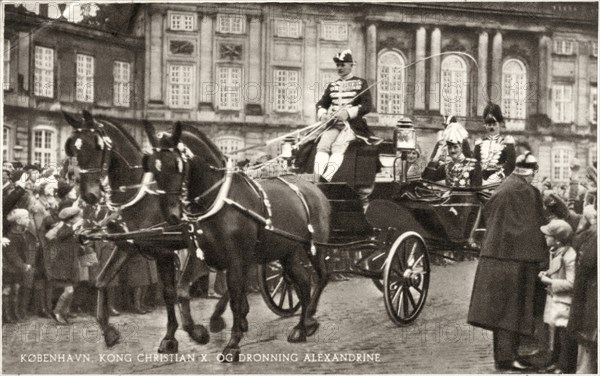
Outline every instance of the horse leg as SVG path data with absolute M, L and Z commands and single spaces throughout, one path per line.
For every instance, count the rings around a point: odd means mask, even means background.
M 224 294 L 219 300 L 215 307 L 215 310 L 212 315 L 210 319 L 210 332 L 217 333 L 223 330 L 226 326 L 225 322 L 222 317 L 225 310 L 230 299 L 230 295 L 228 289 Z
M 320 297 L 325 288 L 329 281 L 329 273 L 327 264 L 325 255 L 326 256 L 325 252 L 321 251 L 320 253 L 318 250 L 316 256 L 309 255 L 311 263 L 317 275 L 315 290 L 310 300 L 307 312 L 307 317 L 312 318 L 316 313 Z
M 168 321 L 167 326 L 167 332 L 160 344 L 158 350 L 159 353 L 178 353 L 178 343 L 175 337 L 175 333 L 178 327 L 174 306 L 176 304 L 175 275 L 174 255 L 162 256 L 157 258 L 156 262 L 160 278 L 163 285 L 163 296 L 167 312 Z
M 306 342 L 307 337 L 315 333 L 319 325 L 315 319 L 307 316 L 310 299 L 310 278 L 308 273 L 302 264 L 299 254 L 295 251 L 282 262 L 284 271 L 292 281 L 296 287 L 301 304 L 301 308 L 300 321 L 292 330 L 288 337 L 288 342 L 296 343 L 299 342 Z
M 239 356 L 240 352 L 239 343 L 243 337 L 244 328 L 247 330 L 248 325 L 245 317 L 249 310 L 248 307 L 247 298 L 245 294 L 246 276 L 245 272 L 247 267 L 241 258 L 231 263 L 227 273 L 227 284 L 230 297 L 230 305 L 233 315 L 233 323 L 230 340 L 222 352 L 222 359 L 226 362 L 235 362 L 239 361 Z
M 182 322 L 182 327 L 190 336 L 194 341 L 200 344 L 205 344 L 209 342 L 210 337 L 205 327 L 194 323 L 190 308 L 190 290 L 192 282 L 198 279 L 202 274 L 200 264 L 194 255 L 188 254 L 188 259 L 180 278 L 177 289 L 177 294 Z
M 106 345 L 110 348 L 118 343 L 120 339 L 120 334 L 117 328 L 109 324 L 109 318 L 107 286 L 115 277 L 122 268 L 131 255 L 130 253 L 120 249 L 118 246 L 114 248 L 109 259 L 97 277 L 96 281 L 97 293 L 97 303 L 96 318 L 104 337 Z

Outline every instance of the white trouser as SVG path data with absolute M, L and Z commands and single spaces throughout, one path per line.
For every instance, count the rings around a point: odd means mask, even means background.
M 330 181 L 333 177 L 343 162 L 344 154 L 350 142 L 357 138 L 346 121 L 345 126 L 341 127 L 337 125 L 324 132 L 317 146 L 317 152 L 315 157 L 314 172 L 317 176 L 321 176 Z

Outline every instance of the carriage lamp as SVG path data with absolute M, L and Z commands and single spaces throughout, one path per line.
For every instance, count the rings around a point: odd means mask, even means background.
M 407 182 L 407 173 L 408 167 L 407 156 L 410 151 L 416 150 L 416 132 L 412 120 L 406 117 L 404 117 L 398 120 L 394 133 L 394 144 L 397 156 L 394 161 L 394 180 L 398 180 L 396 172 L 396 163 L 397 159 L 401 159 L 402 169 L 402 174 L 400 177 L 400 181 L 404 183 Z
M 288 136 L 283 140 L 281 152 L 281 157 L 285 159 L 291 159 L 293 156 L 292 152 L 294 141 L 295 143 L 295 138 L 292 136 Z

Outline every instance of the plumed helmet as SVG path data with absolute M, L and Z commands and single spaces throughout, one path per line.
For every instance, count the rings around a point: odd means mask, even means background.
M 500 106 L 496 104 L 490 102 L 485 108 L 483 114 L 484 123 L 488 123 L 499 122 L 501 123 L 505 121 L 504 120 Z
M 347 49 L 347 50 L 342 51 L 337 54 L 333 57 L 333 61 L 336 63 L 354 63 L 352 54 L 351 50 Z
M 524 153 L 526 154 L 519 155 L 516 159 L 515 168 L 513 172 L 518 175 L 522 175 L 525 176 L 533 174 L 539 168 L 537 160 L 531 153 Z
M 19 208 L 15 209 L 14 209 L 7 215 L 6 220 L 10 222 L 15 222 L 23 220 L 27 218 L 29 218 L 29 213 L 26 209 Z
M 447 143 L 462 144 L 463 140 L 468 137 L 468 133 L 464 127 L 458 122 L 454 122 L 449 124 L 444 130 L 442 134 L 443 140 Z

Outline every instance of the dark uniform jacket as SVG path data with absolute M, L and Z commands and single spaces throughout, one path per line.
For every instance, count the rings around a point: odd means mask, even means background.
M 548 254 L 544 237 L 539 228 L 545 223 L 540 192 L 520 176 L 513 174 L 504 180 L 484 207 L 484 215 L 486 226 L 486 232 L 475 277 L 468 316 L 469 324 L 491 330 L 505 330 L 525 335 L 532 335 L 536 324 L 536 320 L 540 321 L 543 313 L 546 293 L 543 285 L 539 281 L 537 275 L 547 265 Z
M 435 162 L 430 162 L 422 174 L 423 178 L 428 180 L 437 181 L 445 179 L 446 185 L 453 187 L 474 187 L 481 186 L 482 182 L 481 168 L 478 162 L 474 159 L 469 158 L 465 158 L 461 161 L 457 162 L 452 161 L 445 164 L 439 165 Z
M 508 135 L 506 136 L 497 135 L 495 136 L 489 136 L 482 139 L 478 139 L 475 144 L 474 157 L 481 163 L 483 179 L 486 180 L 494 173 L 498 173 L 502 179 L 511 174 L 515 167 L 516 154 L 513 137 Z
M 25 269 L 27 264 L 26 259 L 26 252 L 32 245 L 35 246 L 36 240 L 34 236 L 27 230 L 18 233 L 14 228 L 5 236 L 10 240 L 10 244 L 6 247 L 2 247 L 2 260 L 3 282 L 6 283 L 21 283 L 25 276 Z M 33 269 L 31 269 L 31 273 L 33 273 Z
M 348 121 L 351 128 L 357 136 L 366 137 L 372 136 L 363 117 L 363 116 L 371 111 L 372 105 L 372 100 L 370 90 L 363 91 L 368 87 L 367 80 L 353 76 L 345 80 L 340 79 L 328 84 L 322 97 L 317 104 L 317 118 L 326 111 L 330 113 L 336 112 L 339 108 L 344 106 L 348 109 L 349 117 Z M 360 92 L 360 96 L 356 97 Z

